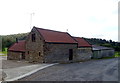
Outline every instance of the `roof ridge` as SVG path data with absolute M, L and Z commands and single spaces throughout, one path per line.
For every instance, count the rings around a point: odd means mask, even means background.
M 43 36 L 45 42 L 54 42 L 61 43 L 59 42 L 66 43 L 77 43 L 71 36 L 68 32 L 64 32 L 58 31 L 47 29 L 35 27 L 32 28 L 36 29 L 41 35 L 42 36 Z M 62 37 L 62 38 L 61 39 L 61 37 Z
M 66 32 L 58 31 L 54 30 L 41 28 L 37 27 L 35 27 L 33 28 L 40 29 L 49 31 L 62 33 L 68 33 Z
M 17 42 L 25 41 L 27 40 L 20 40 Z
M 21 42 L 26 42 L 26 40 L 19 40 L 18 43 Z M 15 43 L 17 43 L 16 41 Z
M 72 36 L 75 38 L 79 38 L 84 39 L 84 37 L 78 37 Z

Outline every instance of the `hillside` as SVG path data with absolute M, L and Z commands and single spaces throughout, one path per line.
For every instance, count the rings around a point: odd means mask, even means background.
M 15 43 L 17 37 L 19 41 L 20 40 L 25 40 L 27 36 L 29 33 L 22 33 L 20 34 L 6 35 L 3 36 L 4 35 L 0 35 L 0 37 L 2 37 L 2 50 L 4 50 L 4 48 L 8 48 L 10 46 L 14 43 Z M 110 47 L 114 48 L 116 51 L 120 51 L 120 43 L 112 41 L 113 40 L 109 40 L 94 38 L 85 38 L 89 43 L 93 45 L 94 44 L 103 46 Z
M 4 50 L 4 48 L 8 48 L 10 46 L 14 43 L 16 42 L 16 38 L 18 38 L 20 40 L 25 40 L 27 36 L 29 33 L 19 33 L 21 34 L 17 34 L 7 35 L 3 35 L 5 36 L 0 35 L 1 38 L 2 36 L 2 50 Z
M 85 38 L 90 44 L 94 45 L 98 45 L 108 47 L 114 48 L 116 51 L 120 51 L 120 41 L 119 43 L 117 42 L 111 41 L 113 40 L 108 40 L 95 38 Z

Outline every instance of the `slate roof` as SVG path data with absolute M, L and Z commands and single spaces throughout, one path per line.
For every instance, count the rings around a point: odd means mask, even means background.
M 112 50 L 114 48 L 104 47 L 104 46 L 92 45 L 92 49 L 95 50 Z
M 84 38 L 78 37 L 74 37 L 74 38 L 78 43 L 78 47 L 92 47 L 92 45 L 87 42 Z
M 19 41 L 18 43 L 15 43 L 11 46 L 10 46 L 8 50 L 10 51 L 14 51 L 25 52 L 25 40 L 21 40 L 23 41 Z
M 39 31 L 43 38 L 44 38 L 45 42 L 58 43 L 66 43 L 77 44 L 77 42 L 71 37 L 73 36 L 71 36 L 66 32 L 55 31 L 51 30 L 45 29 L 34 27 L 35 28 Z

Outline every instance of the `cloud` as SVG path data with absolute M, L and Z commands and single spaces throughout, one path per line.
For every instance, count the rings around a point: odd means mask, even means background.
M 4 1 L 0 1 L 0 8 L 1 12 L 0 21 L 2 23 L 0 26 L 2 30 L 0 30 L 0 34 L 6 34 L 21 33 L 30 31 L 30 14 L 34 12 L 35 14 L 33 17 L 33 25 L 36 26 L 44 28 L 56 30 L 60 31 L 64 31 L 64 32 L 68 29 L 70 34 L 72 35 L 84 37 L 94 37 L 110 39 L 117 41 L 117 36 L 119 35 L 115 34 L 118 32 L 118 14 L 116 13 L 117 11 L 118 0 L 2 0 Z

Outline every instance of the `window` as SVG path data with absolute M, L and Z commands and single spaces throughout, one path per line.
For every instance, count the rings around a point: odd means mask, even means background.
M 40 51 L 39 53 L 39 57 L 41 55 Z
M 35 39 L 35 34 L 36 33 L 32 34 L 32 42 L 35 42 L 36 37 Z

